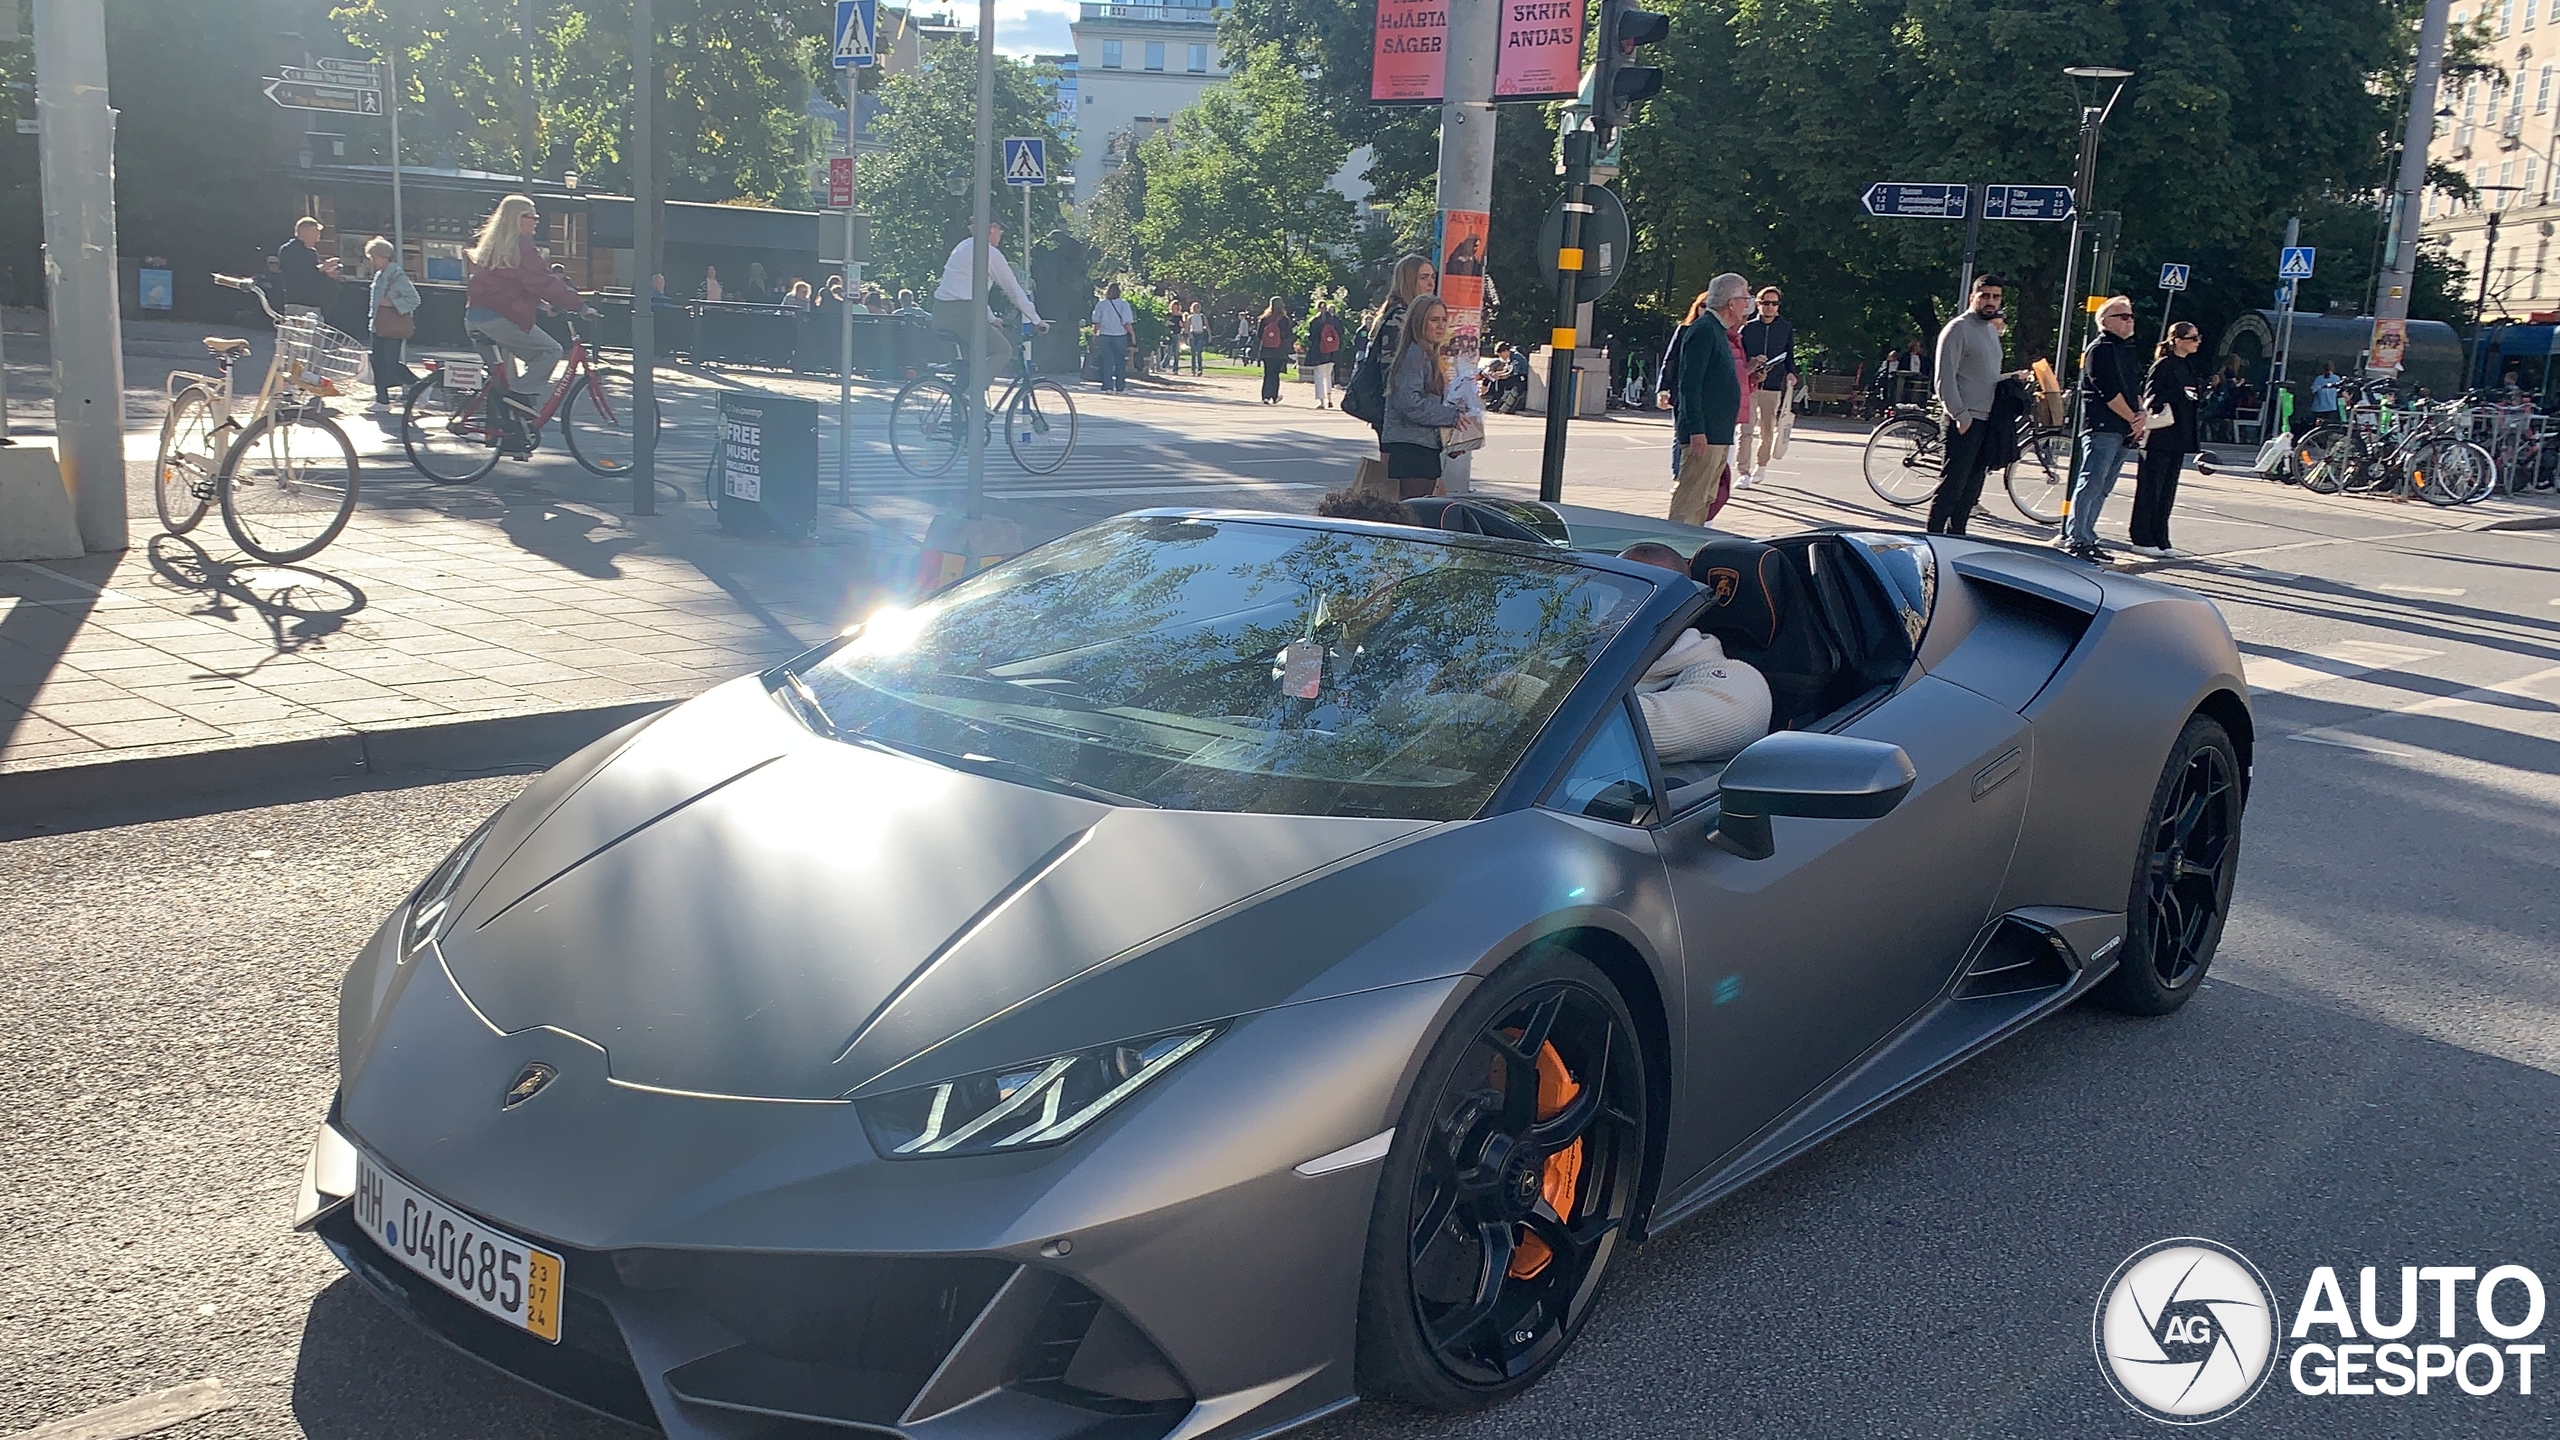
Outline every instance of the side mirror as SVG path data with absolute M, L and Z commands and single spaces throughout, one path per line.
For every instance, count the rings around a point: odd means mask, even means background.
M 1916 782 L 1916 770 L 1901 748 L 1888 743 L 1829 734 L 1783 731 L 1766 736 L 1737 754 L 1719 776 L 1719 825 L 1705 840 L 1745 860 L 1763 860 L 1774 854 L 1771 816 L 1867 820 L 1891 813 Z

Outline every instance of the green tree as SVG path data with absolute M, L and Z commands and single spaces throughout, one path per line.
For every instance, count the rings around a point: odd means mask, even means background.
M 1329 184 L 1349 153 L 1349 142 L 1309 101 L 1307 82 L 1289 59 L 1272 47 L 1251 52 L 1227 84 L 1213 88 L 1141 146 L 1146 186 L 1144 209 L 1132 228 L 1151 280 L 1212 297 L 1294 296 L 1333 280 L 1355 248 L 1353 206 Z
M 945 258 L 967 231 L 971 207 L 966 185 L 972 172 L 976 94 L 975 50 L 957 41 L 930 42 L 917 71 L 889 76 L 880 88 L 880 110 L 872 132 L 884 148 L 860 161 L 863 205 L 874 214 L 872 272 L 885 284 L 926 287 L 938 281 Z M 1053 174 L 1069 169 L 1072 148 L 1056 130 L 1040 67 L 999 57 L 995 73 L 995 126 L 999 135 L 1044 137 Z M 1058 224 L 1058 187 L 1032 187 L 1033 229 L 1046 237 Z M 1020 225 L 1021 199 L 995 177 L 992 215 L 1011 231 Z M 1020 238 L 1008 233 L 1007 254 L 1020 255 Z

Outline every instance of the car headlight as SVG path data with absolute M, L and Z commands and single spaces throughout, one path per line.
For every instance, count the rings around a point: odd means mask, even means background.
M 1210 1025 L 1133 1039 L 859 1101 L 856 1108 L 880 1154 L 893 1159 L 1009 1152 L 1056 1144 L 1072 1138 L 1148 1082 L 1161 1076 L 1214 1037 L 1221 1027 Z
M 437 935 L 465 871 L 494 826 L 497 816 L 493 814 L 463 840 L 426 879 L 412 898 L 401 933 L 400 960 L 405 964 L 414 957 Z

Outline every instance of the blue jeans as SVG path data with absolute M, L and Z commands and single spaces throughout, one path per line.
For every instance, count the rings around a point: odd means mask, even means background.
M 2069 501 L 2063 539 L 2067 546 L 2097 545 L 2096 523 L 2131 451 L 2128 437 L 2111 431 L 2091 430 L 2082 436 L 2081 473 Z
M 1101 389 L 1108 391 L 1121 391 L 1126 389 L 1127 363 L 1132 338 L 1126 333 L 1117 335 L 1098 335 L 1099 349 L 1098 380 Z

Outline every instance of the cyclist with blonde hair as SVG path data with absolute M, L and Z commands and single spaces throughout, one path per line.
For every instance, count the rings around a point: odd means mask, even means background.
M 472 335 L 505 356 L 514 356 L 524 367 L 520 387 L 510 378 L 504 418 L 516 450 L 529 452 L 532 436 L 526 420 L 538 410 L 537 397 L 565 352 L 562 344 L 537 326 L 537 307 L 542 304 L 591 318 L 598 313 L 584 303 L 576 290 L 552 270 L 533 238 L 541 220 L 534 200 L 521 194 L 506 196 L 489 217 L 468 256 L 472 266 L 466 292 L 465 325 Z

